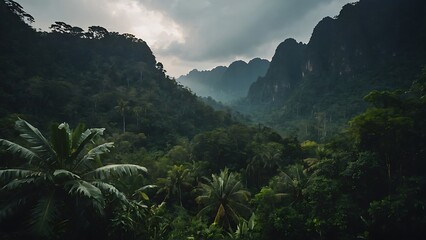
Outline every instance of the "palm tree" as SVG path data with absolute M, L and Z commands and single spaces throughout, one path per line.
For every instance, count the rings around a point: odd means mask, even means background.
M 137 122 L 136 120 L 136 126 L 139 131 L 139 124 L 141 115 L 140 117 L 140 115 L 143 109 L 142 107 L 138 106 L 137 106 L 133 108 L 133 113 L 135 114 Z
M 94 216 L 103 216 L 109 201 L 118 202 L 124 206 L 128 201 L 125 195 L 109 182 L 111 178 L 137 174 L 148 172 L 145 167 L 131 164 L 101 165 L 99 156 L 109 152 L 114 143 L 109 142 L 94 146 L 94 140 L 104 132 L 104 128 L 97 128 L 85 129 L 84 124 L 80 124 L 72 131 L 66 122 L 52 127 L 52 134 L 49 142 L 39 130 L 24 120 L 20 119 L 16 121 L 15 127 L 27 144 L 23 146 L 4 139 L 0 139 L 0 145 L 15 156 L 25 160 L 26 164 L 17 168 L 0 169 L 0 195 L 1 199 L 0 222 L 5 223 L 9 219 L 22 214 L 29 214 L 30 236 L 49 237 L 73 225 L 78 230 Z M 19 223 L 22 225 L 27 220 L 23 220 Z
M 197 203 L 205 205 L 205 207 L 200 210 L 199 215 L 206 214 L 212 214 L 214 217 L 214 223 L 219 224 L 226 228 L 230 229 L 238 224 L 241 217 L 247 217 L 246 215 L 251 213 L 251 209 L 247 205 L 250 194 L 247 190 L 245 190 L 235 174 L 229 172 L 226 167 L 219 175 L 212 174 L 212 179 L 204 178 L 207 182 L 207 184 L 201 183 L 199 188 L 200 194 L 196 199 Z
M 190 182 L 191 181 L 190 177 L 190 170 L 182 165 L 175 165 L 167 172 L 167 178 L 159 178 L 159 185 L 162 186 L 157 193 L 167 192 L 164 201 L 172 197 L 177 197 L 179 202 L 180 206 L 183 206 L 182 201 L 182 187 L 187 187 L 188 188 L 192 186 Z
M 295 165 L 290 165 L 286 171 L 281 171 L 278 176 L 277 176 L 272 179 L 270 184 L 274 191 L 279 193 L 283 196 L 289 199 L 290 203 L 300 202 L 304 198 L 303 194 L 303 190 L 309 185 L 315 174 L 309 174 L 302 164 L 293 164 Z
M 253 147 L 253 157 L 248 161 L 247 166 L 245 170 L 247 176 L 251 176 L 252 178 L 257 179 L 255 186 L 260 187 L 267 182 L 269 178 L 266 176 L 269 176 L 276 172 L 276 170 L 280 165 L 282 154 L 282 145 L 278 143 L 272 142 L 268 142 L 270 143 L 255 145 Z M 246 181 L 249 179 L 246 177 Z
M 123 134 L 126 130 L 126 116 L 125 118 L 126 113 L 129 109 L 128 103 L 130 102 L 121 99 L 117 101 L 117 106 L 115 106 L 115 109 L 120 112 L 121 117 L 122 115 L 123 132 Z

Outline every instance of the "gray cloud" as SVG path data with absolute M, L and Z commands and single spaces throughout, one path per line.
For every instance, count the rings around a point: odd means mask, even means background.
M 232 61 L 238 59 L 248 60 L 255 57 L 271 58 L 277 45 L 285 39 L 291 37 L 303 42 L 307 42 L 316 23 L 324 17 L 337 15 L 343 5 L 354 0 L 36 0 L 15 0 L 23 5 L 25 9 L 36 18 L 37 27 L 41 27 L 45 30 L 55 21 L 64 21 L 70 24 L 82 27 L 100 25 L 114 31 L 133 33 L 148 42 L 159 60 L 163 62 L 166 68 L 173 77 L 183 74 L 194 68 L 202 69 L 215 67 L 217 65 L 228 65 Z M 120 6 L 129 9 L 116 14 L 111 14 Z M 137 29 L 143 29 L 138 32 L 131 32 Z M 132 11 L 137 8 L 141 11 Z
M 157 10 L 170 17 L 185 30 L 185 43 L 172 43 L 169 48 L 163 49 L 158 53 L 176 55 L 180 58 L 191 61 L 201 61 L 207 59 L 228 59 L 234 56 L 253 56 L 259 53 L 272 42 L 281 41 L 288 37 L 300 38 L 296 40 L 307 42 L 313 27 L 318 20 L 328 15 L 327 11 L 331 10 L 337 13 L 342 6 L 349 1 L 337 0 L 283 0 L 275 1 L 253 0 L 249 1 L 245 0 L 165 0 L 161 1 L 151 0 L 138 0 L 149 8 Z M 318 15 L 319 12 L 324 15 L 317 20 L 309 17 L 311 15 Z M 337 6 L 337 9 L 330 9 Z

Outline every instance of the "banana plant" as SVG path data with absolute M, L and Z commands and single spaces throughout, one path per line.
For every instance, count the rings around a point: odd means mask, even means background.
M 96 145 L 95 140 L 104 133 L 105 128 L 94 128 L 86 129 L 84 124 L 79 124 L 75 129 L 71 129 L 67 123 L 54 125 L 51 130 L 51 135 L 49 140 L 36 128 L 24 120 L 18 118 L 15 127 L 26 144 L 22 145 L 0 138 L 0 147 L 26 162 L 23 166 L 14 168 L 0 169 L 0 225 L 18 215 L 28 216 L 28 219 L 23 219 L 19 224 L 28 229 L 31 236 L 50 238 L 68 226 L 83 223 L 80 219 L 90 215 L 103 216 L 109 202 L 114 201 L 124 205 L 128 203 L 127 197 L 115 187 L 110 179 L 147 173 L 147 168 L 132 164 L 113 164 L 103 166 L 100 161 L 100 156 L 109 152 L 114 146 L 113 141 Z

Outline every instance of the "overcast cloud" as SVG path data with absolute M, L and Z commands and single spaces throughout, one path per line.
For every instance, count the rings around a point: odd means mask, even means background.
M 294 38 L 298 41 L 308 42 L 315 25 L 325 16 L 336 16 L 344 5 L 355 0 L 15 0 L 23 6 L 24 10 L 31 14 L 35 19 L 34 27 L 46 30 L 55 21 L 60 21 L 87 29 L 88 26 L 98 25 L 106 28 L 110 31 L 117 31 L 123 33 L 131 33 L 144 40 L 148 43 L 159 61 L 163 62 L 165 68 L 171 76 L 177 77 L 195 68 L 202 70 L 209 69 L 219 65 L 227 65 L 236 59 L 249 60 L 256 57 L 271 59 L 278 44 L 287 38 Z

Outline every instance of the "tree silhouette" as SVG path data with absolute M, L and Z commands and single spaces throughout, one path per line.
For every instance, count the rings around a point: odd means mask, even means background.
M 126 112 L 130 109 L 128 105 L 128 101 L 126 101 L 122 99 L 121 99 L 117 101 L 117 106 L 115 106 L 115 109 L 120 112 L 120 114 L 122 118 L 123 133 L 126 132 Z

